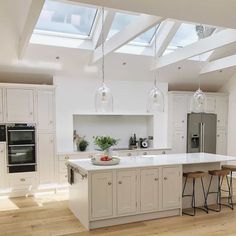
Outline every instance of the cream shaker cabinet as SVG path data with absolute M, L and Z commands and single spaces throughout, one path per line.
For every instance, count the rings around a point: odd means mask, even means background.
M 153 169 L 141 169 L 140 174 L 140 211 L 144 213 L 153 211 L 158 210 L 159 206 L 159 171 L 158 167 Z
M 162 208 L 165 209 L 173 209 L 181 206 L 181 200 L 182 202 L 181 196 L 181 192 L 182 180 L 182 176 L 181 169 L 178 167 L 163 167 L 162 170 L 162 201 Z
M 0 189 L 2 189 L 6 187 L 6 145 L 4 143 L 0 143 Z
M 3 91 L 0 87 L 0 122 L 3 122 L 4 121 L 4 117 L 3 104 Z
M 34 91 L 33 89 L 13 88 L 7 88 L 6 91 L 6 121 L 9 122 L 33 122 L 34 120 Z
M 37 93 L 37 125 L 38 129 L 41 133 L 41 131 L 53 132 L 54 130 L 55 125 L 54 118 L 54 91 L 50 90 L 38 90 Z
M 55 182 L 55 158 L 54 160 L 55 154 L 55 138 L 53 134 L 41 133 L 42 134 L 38 134 L 38 154 L 39 174 L 39 180 L 40 184 L 51 184 Z
M 137 210 L 137 205 L 136 180 L 136 170 L 123 170 L 117 172 L 117 214 L 119 215 L 135 213 Z
M 102 172 L 97 173 L 92 173 L 91 184 L 91 214 L 92 218 L 99 218 L 108 217 L 113 215 L 113 183 L 112 172 Z

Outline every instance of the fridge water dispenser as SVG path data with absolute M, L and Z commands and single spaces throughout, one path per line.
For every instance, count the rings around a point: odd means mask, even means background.
M 191 137 L 191 148 L 199 148 L 200 140 L 199 135 L 197 134 L 193 134 Z

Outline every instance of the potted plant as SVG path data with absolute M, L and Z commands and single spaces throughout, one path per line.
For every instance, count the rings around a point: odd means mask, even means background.
M 104 153 L 104 157 L 108 159 L 111 155 L 110 150 L 111 152 L 110 148 L 113 146 L 117 145 L 117 144 L 119 140 L 120 139 L 115 139 L 109 136 L 98 136 L 94 137 L 94 144 L 100 148 Z
M 79 142 L 78 146 L 80 151 L 86 151 L 87 147 L 89 144 L 89 142 L 87 140 L 83 139 Z

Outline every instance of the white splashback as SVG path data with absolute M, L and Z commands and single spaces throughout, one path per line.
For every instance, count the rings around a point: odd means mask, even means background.
M 100 116 L 92 115 L 73 115 L 73 129 L 77 131 L 80 136 L 86 136 L 86 139 L 90 144 L 88 148 L 89 150 L 93 150 L 96 148 L 93 143 L 93 136 L 110 136 L 119 140 L 118 144 L 117 144 L 116 148 L 128 148 L 130 135 L 131 137 L 135 132 L 137 139 L 142 138 L 147 138 L 151 133 L 147 132 L 152 129 L 147 128 L 152 125 L 153 116 L 137 115 L 98 115 Z
M 86 77 L 88 78 L 72 78 L 70 77 L 54 76 L 54 83 L 56 86 L 56 106 L 57 148 L 58 152 L 73 151 L 73 115 L 75 114 L 95 112 L 94 99 L 95 93 L 101 82 L 97 79 Z M 112 91 L 114 102 L 114 112 L 123 114 L 142 113 L 146 113 L 146 105 L 148 93 L 153 86 L 153 81 L 148 80 L 146 81 L 135 81 L 136 80 L 117 80 L 107 81 L 107 84 Z M 163 115 L 158 118 L 159 127 L 153 131 L 159 136 L 158 139 L 161 146 L 166 146 L 167 118 L 166 113 Z M 165 104 L 166 106 L 165 111 L 167 111 L 167 99 L 168 83 L 160 83 L 159 86 L 165 95 Z

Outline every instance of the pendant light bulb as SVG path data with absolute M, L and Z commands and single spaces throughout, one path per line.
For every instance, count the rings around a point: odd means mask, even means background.
M 95 96 L 95 108 L 96 112 L 112 112 L 113 110 L 113 97 L 111 92 L 109 88 L 106 86 L 105 81 L 105 72 L 104 53 L 104 8 L 102 8 L 102 16 L 101 14 L 102 22 L 102 42 L 101 46 L 102 50 L 102 84 L 98 89 Z

